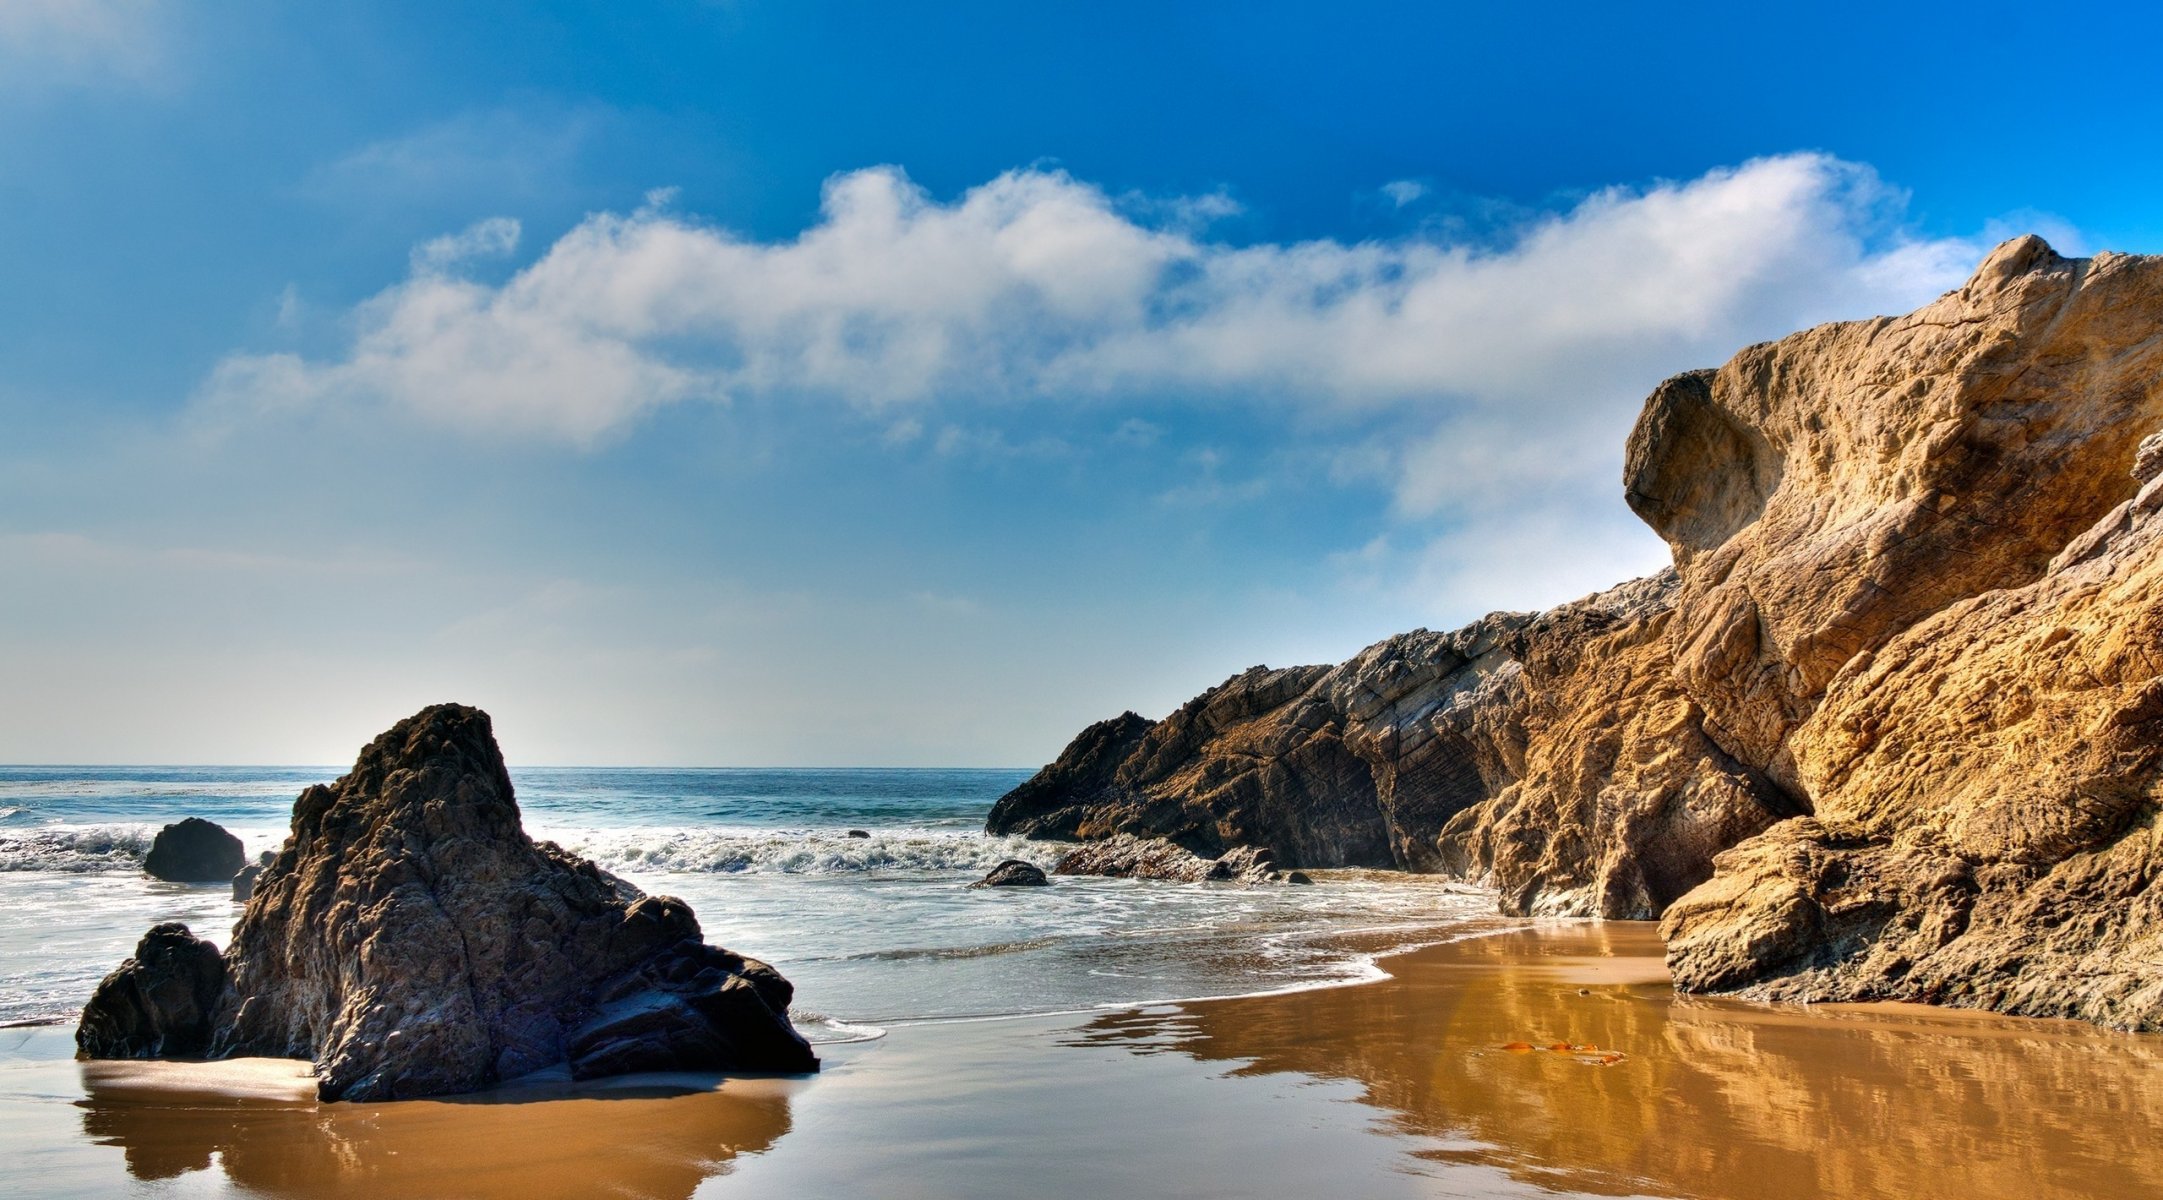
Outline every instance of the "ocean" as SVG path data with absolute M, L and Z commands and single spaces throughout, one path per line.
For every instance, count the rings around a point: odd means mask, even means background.
M 994 800 L 1031 773 L 1021 769 L 592 769 L 526 769 L 512 773 L 527 832 L 583 854 L 649 892 L 679 896 L 695 907 L 709 942 L 773 963 L 797 986 L 796 1021 L 816 1043 L 870 1039 L 894 1024 L 1072 1011 L 1320 986 L 1374 978 L 1373 947 L 1431 941 L 1494 911 L 1490 894 L 1441 880 L 1371 872 L 1318 872 L 1315 886 L 1266 888 L 1060 877 L 1051 888 L 969 890 L 968 885 L 1005 857 L 1052 865 L 1061 846 L 985 835 L 982 825 Z M 286 838 L 293 799 L 305 785 L 333 780 L 340 769 L 221 767 L 0 767 L 0 1025 L 72 1023 L 97 980 L 117 965 L 151 924 L 177 919 L 222 946 L 241 910 L 225 885 L 168 884 L 143 875 L 140 862 L 159 826 L 194 815 L 218 822 L 242 838 L 250 857 Z

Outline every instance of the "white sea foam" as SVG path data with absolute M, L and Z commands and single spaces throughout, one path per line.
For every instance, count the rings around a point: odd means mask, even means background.
M 78 827 L 50 826 L 0 832 L 0 871 L 42 871 L 85 872 L 139 869 L 157 829 L 143 824 Z
M 114 823 L 85 825 L 41 825 L 0 831 L 0 872 L 42 871 L 72 873 L 139 871 L 161 825 L 149 823 Z M 250 854 L 277 846 L 286 836 L 285 829 L 229 828 Z
M 851 837 L 846 830 L 666 829 L 535 831 L 615 872 L 682 873 L 840 874 L 882 871 L 985 871 L 1007 859 L 1023 859 L 1049 868 L 1068 848 L 1053 844 L 955 831 L 915 829 L 870 829 L 864 837 Z

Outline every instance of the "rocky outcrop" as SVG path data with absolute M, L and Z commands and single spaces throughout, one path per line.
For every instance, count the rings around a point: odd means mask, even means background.
M 144 861 L 145 872 L 159 879 L 177 882 L 227 882 L 246 866 L 246 854 L 241 840 L 213 822 L 192 817 L 165 826 L 158 832 Z
M 380 1100 L 470 1091 L 565 1062 L 576 1077 L 663 1068 L 779 1072 L 813 1071 L 817 1060 L 786 1020 L 792 989 L 770 966 L 704 945 L 697 918 L 680 900 L 648 895 L 554 845 L 528 839 L 486 713 L 442 704 L 399 723 L 364 749 L 351 772 L 331 785 L 311 787 L 296 801 L 291 838 L 259 876 L 223 961 L 226 980 L 208 1044 L 210 1054 L 313 1058 L 325 1100 Z M 172 1053 L 104 1035 L 87 1014 L 78 1042 L 96 1058 Z
M 1054 875 L 1130 878 L 1189 883 L 1224 882 L 1252 885 L 1295 882 L 1274 865 L 1274 855 L 1264 847 L 1238 847 L 1212 859 L 1199 856 L 1181 846 L 1161 838 L 1141 839 L 1125 833 L 1079 847 L 1066 855 L 1054 866 Z M 1296 882 L 1312 882 L 1302 875 Z
M 1508 912 L 1662 915 L 1679 986 L 1800 998 L 1912 998 L 2163 1028 L 2163 903 L 2147 882 L 2163 871 L 2155 820 L 2163 786 L 2163 630 L 2156 563 L 2163 443 L 2163 258 L 2064 259 L 2030 236 L 1995 249 L 1966 285 L 1909 316 L 1826 325 L 1743 351 L 1722 368 L 1679 375 L 1656 388 L 1626 446 L 1625 499 L 1673 548 L 1674 571 L 1537 615 L 1497 614 L 1455 633 L 1393 637 L 1341 666 L 1248 671 L 1154 725 L 1132 715 L 1094 729 L 994 811 L 994 828 L 1054 838 L 1159 835 L 1207 855 L 1240 845 L 1275 847 L 1289 863 L 1444 870 L 1493 882 Z
M 1698 728 L 1702 714 L 1674 684 L 1666 637 L 1676 580 L 1670 571 L 1540 614 L 1495 614 L 1451 634 L 1418 631 L 1383 641 L 1341 666 L 1248 670 L 1154 724 L 1130 713 L 1084 731 L 1059 759 L 999 802 L 989 819 L 992 831 L 1085 841 L 1123 835 L 1166 840 L 1207 859 L 1244 847 L 1268 847 L 1285 867 L 1382 867 L 1455 873 L 1496 883 L 1507 911 L 1647 917 L 1710 874 L 1712 855 L 1796 810 L 1756 773 L 1727 757 Z
M 1246 846 L 1268 846 L 1286 866 L 1433 868 L 1440 860 L 1432 839 L 1451 815 L 1491 794 L 1494 779 L 1508 772 L 1493 717 L 1507 707 L 1495 698 L 1512 694 L 1517 668 L 1503 641 L 1526 617 L 1502 614 L 1450 635 L 1419 631 L 1382 642 L 1341 667 L 1253 668 L 1198 697 L 1160 722 L 1129 714 L 1085 729 L 1056 761 L 999 801 L 988 820 L 992 832 L 1085 841 L 1121 834 L 1166 840 L 1205 859 Z
M 1043 870 L 1034 864 L 1019 859 L 1008 859 L 999 863 L 982 879 L 968 886 L 972 889 L 1003 887 L 1025 887 L 1048 886 L 1050 881 Z
M 214 945 L 195 937 L 184 923 L 154 925 L 139 942 L 135 955 L 101 981 L 84 1010 L 76 1036 L 78 1047 L 94 1057 L 200 1057 L 208 1051 L 215 1029 L 215 1017 L 229 990 L 226 966 Z

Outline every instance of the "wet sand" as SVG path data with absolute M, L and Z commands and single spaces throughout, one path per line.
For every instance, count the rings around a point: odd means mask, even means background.
M 1806 1197 L 2151 1197 L 2163 1194 L 2163 1171 L 2149 1145 L 2163 1123 L 2163 1038 L 1899 1006 L 1775 1007 L 1672 996 L 1649 927 L 1609 923 L 1508 931 L 1385 960 L 1393 978 L 1369 985 L 1088 1015 L 901 1027 L 879 1042 L 827 1048 L 828 1070 L 813 1080 L 650 1078 L 601 1089 L 378 1105 L 315 1105 L 297 1064 L 76 1064 L 66 1029 L 0 1030 L 0 1146 L 11 1196 L 191 1195 L 459 1197 L 833 1195 L 1439 1196 L 1648 1195 L 1783 1200 Z

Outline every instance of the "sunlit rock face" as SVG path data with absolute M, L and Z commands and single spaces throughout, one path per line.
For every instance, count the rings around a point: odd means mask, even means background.
M 188 1053 L 283 1056 L 314 1059 L 320 1096 L 328 1100 L 382 1100 L 472 1091 L 563 1063 L 576 1078 L 651 1070 L 810 1071 L 818 1062 L 785 1018 L 793 989 L 772 967 L 703 944 L 698 920 L 681 900 L 649 895 L 551 843 L 528 839 L 487 714 L 461 705 L 437 705 L 397 724 L 363 750 L 352 771 L 331 785 L 311 787 L 296 801 L 292 836 L 258 878 L 223 960 L 222 990 L 206 1037 L 160 1046 L 145 1041 L 143 1029 L 187 1028 L 186 1013 L 166 1013 L 167 937 L 102 983 L 78 1038 L 91 1057 L 142 1057 Z
M 1678 677 L 1708 712 L 1707 730 L 1739 757 L 1758 764 L 1813 813 L 1723 855 L 1716 878 L 1669 909 L 1665 926 L 1679 986 L 1807 998 L 1916 998 L 2151 1029 L 2163 1024 L 2163 899 L 2149 885 L 2163 863 L 2154 827 L 2163 757 L 2163 623 L 2154 435 L 2163 424 L 2163 259 L 2114 255 L 2068 260 L 2029 237 L 1999 247 L 1966 286 L 1908 317 L 1825 327 L 1746 351 L 1709 380 L 1691 418 L 1664 416 L 1657 396 L 1631 456 L 1646 478 L 1681 478 L 1647 430 L 1660 422 L 1741 426 L 1753 468 L 1725 474 L 1761 482 L 1760 516 L 1715 544 L 1696 546 L 1656 498 L 1636 501 L 1675 546 L 1682 577 L 1675 648 Z
M 1807 997 L 1927 999 L 2156 1029 L 2163 1019 L 2163 906 L 2147 882 L 2163 870 L 2155 819 L 2163 762 L 2163 645 L 2156 562 L 2163 465 L 2163 259 L 2118 255 L 2069 260 L 2028 236 L 1996 248 L 1966 285 L 1909 316 L 1832 324 L 1744 350 L 1723 367 L 1670 378 L 1653 392 L 1627 446 L 1625 498 L 1672 546 L 1675 569 L 1538 615 L 1497 614 L 1454 633 L 1393 637 L 1341 666 L 1247 671 L 1154 725 L 1132 715 L 1094 729 L 994 811 L 993 828 L 1053 837 L 1162 836 L 1205 854 L 1264 844 L 1289 866 L 1381 865 L 1452 872 L 1494 883 L 1505 911 L 1665 918 L 1679 987 Z

